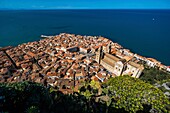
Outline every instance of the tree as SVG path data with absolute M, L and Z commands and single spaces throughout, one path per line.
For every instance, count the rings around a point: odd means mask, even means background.
M 3 102 L 2 104 L 2 108 L 0 108 L 4 111 L 11 112 L 15 112 L 22 113 L 26 111 L 27 110 L 35 110 L 33 111 L 40 109 L 40 112 L 42 113 L 47 111 L 50 109 L 51 99 L 49 95 L 49 93 L 47 89 L 40 84 L 36 83 L 28 82 L 21 82 L 17 83 L 1 83 L 0 86 L 0 92 L 1 92 L 0 96 L 1 96 L 5 97 Z M 31 107 L 34 106 L 36 107 Z
M 38 107 L 36 106 L 33 106 L 29 107 L 26 111 L 26 113 L 40 113 L 40 111 Z
M 112 78 L 105 83 L 95 82 L 97 81 L 88 81 L 83 84 L 78 93 L 77 91 L 72 94 L 64 94 L 57 90 L 52 88 L 48 89 L 44 87 L 40 84 L 30 82 L 8 83 L 0 83 L 0 112 L 11 112 L 24 113 L 22 112 L 30 113 L 34 112 L 47 113 L 63 112 L 64 113 L 109 113 L 114 112 L 118 113 L 137 112 L 168 112 L 170 103 L 167 97 L 163 93 L 162 91 L 156 88 L 148 83 L 146 83 L 139 79 L 128 76 L 122 76 L 118 77 Z
M 95 100 L 98 95 L 100 95 L 101 91 L 101 87 L 100 83 L 93 80 L 91 81 L 89 81 L 85 82 L 84 86 L 80 88 L 79 93 L 83 98 L 84 96 L 86 100 L 84 101 L 86 104 L 86 112 L 92 113 L 96 112 L 94 113 L 98 112 L 97 103 L 96 104 Z M 99 103 L 98 106 L 99 108 Z M 100 109 L 102 109 L 101 107 Z
M 136 78 L 132 78 L 132 77 L 125 75 L 127 76 L 123 76 L 112 78 L 106 83 L 104 88 L 103 89 L 104 94 L 108 95 L 109 96 L 111 101 L 110 104 L 112 107 L 120 109 L 122 108 L 129 112 L 145 111 L 146 112 L 152 111 L 154 110 L 158 112 L 168 112 L 166 108 L 170 103 L 168 99 L 163 93 L 162 91 L 149 84 L 142 81 Z
M 170 74 L 161 70 L 154 68 L 145 68 L 141 77 L 139 78 L 142 80 L 147 82 L 151 84 L 154 84 L 160 81 L 170 79 Z

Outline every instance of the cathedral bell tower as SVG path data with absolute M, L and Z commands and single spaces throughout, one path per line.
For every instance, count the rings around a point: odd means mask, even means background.
M 96 53 L 96 61 L 100 64 L 101 57 L 101 53 L 102 49 L 103 48 L 99 47 Z
M 109 53 L 110 53 L 111 49 L 111 42 L 107 45 L 106 52 Z

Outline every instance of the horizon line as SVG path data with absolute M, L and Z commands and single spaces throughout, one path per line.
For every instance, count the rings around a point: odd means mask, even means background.
M 33 9 L 29 8 L 31 9 L 27 8 L 19 8 L 21 9 L 15 8 L 0 8 L 0 10 L 170 10 L 170 9 L 166 8 L 64 8 L 66 9 L 62 8 L 57 8 L 59 9 L 55 8 L 56 9 L 48 8 L 44 9 L 38 8 Z

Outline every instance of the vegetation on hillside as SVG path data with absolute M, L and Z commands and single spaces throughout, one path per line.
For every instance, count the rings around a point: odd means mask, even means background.
M 169 108 L 169 101 L 167 97 L 158 89 L 153 86 L 138 79 L 127 76 L 122 76 L 118 77 L 112 78 L 109 81 L 103 84 L 95 81 L 90 81 L 85 83 L 79 90 L 79 91 L 72 94 L 64 94 L 61 92 L 52 88 L 45 88 L 41 85 L 36 83 L 29 82 L 13 83 L 0 83 L 0 112 L 7 112 L 11 113 L 15 112 L 20 113 L 26 112 L 24 113 L 81 113 L 110 113 L 114 112 L 118 113 L 139 112 L 139 113 L 143 112 L 147 113 L 148 112 L 168 112 Z
M 153 111 L 160 112 L 168 112 L 167 109 L 167 108 L 169 105 L 169 101 L 167 97 L 158 89 L 153 86 L 138 79 L 127 76 L 122 76 L 120 77 L 112 78 L 106 83 L 106 87 L 104 89 L 106 93 L 112 100 L 110 104 L 114 107 L 117 108 L 123 108 L 127 111 L 130 112 L 149 112 Z
M 22 82 L 18 83 L 1 83 L 0 86 L 0 112 L 6 111 L 10 113 L 22 113 L 24 112 L 28 113 L 32 113 L 33 111 L 37 113 L 39 112 L 43 113 L 48 112 L 49 108 L 50 110 L 50 105 L 52 101 L 51 102 L 49 91 L 48 93 L 47 89 L 40 84 L 36 83 L 28 82 Z
M 145 67 L 145 68 L 141 77 L 139 78 L 142 80 L 147 82 L 151 84 L 154 84 L 161 81 L 165 80 L 170 79 L 170 73 L 165 72 L 156 68 L 151 68 Z

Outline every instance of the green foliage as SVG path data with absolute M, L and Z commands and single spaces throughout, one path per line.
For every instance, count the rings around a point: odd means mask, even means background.
M 48 89 L 44 87 L 40 84 L 30 82 L 10 83 L 0 83 L 0 112 L 4 112 L 31 113 L 71 113 L 109 113 L 113 112 L 117 113 L 136 112 L 148 112 L 151 110 L 155 110 L 158 112 L 168 112 L 169 108 L 167 108 L 170 102 L 164 94 L 158 89 L 148 83 L 143 82 L 139 79 L 133 78 L 129 76 L 122 76 L 118 77 L 112 78 L 110 80 L 103 84 L 99 82 L 93 81 L 89 81 L 84 84 L 80 89 L 78 93 L 68 94 L 64 94 L 58 90 L 53 88 Z
M 158 112 L 168 112 L 166 108 L 170 103 L 167 97 L 158 89 L 153 86 L 138 79 L 130 77 L 131 76 L 122 76 L 118 77 L 112 78 L 106 83 L 106 87 L 104 89 L 104 93 L 107 93 L 112 100 L 111 105 L 112 106 L 116 108 L 124 108 L 126 111 L 131 112 L 143 111 L 147 110 L 143 107 L 145 106 L 150 107 L 147 112 L 152 109 L 156 110 Z M 106 91 L 107 90 L 109 91 Z
M 97 81 L 93 81 L 93 80 L 89 82 L 88 82 L 82 87 L 80 89 L 79 93 L 83 98 L 84 96 L 86 100 L 83 102 L 86 102 L 86 106 L 87 108 L 86 112 L 93 113 L 99 113 L 97 112 L 105 113 L 114 112 L 119 113 L 123 112 L 121 113 L 125 113 L 127 112 L 123 110 L 125 109 L 119 109 L 118 107 L 118 109 L 114 107 L 109 108 L 110 104 L 111 104 L 112 100 L 111 98 L 107 96 L 108 95 L 101 92 L 103 91 L 108 92 L 107 88 L 103 89 L 102 89 L 101 85 L 102 84 Z
M 78 94 L 80 93 L 68 94 L 66 95 L 59 91 L 53 91 L 55 92 L 51 92 L 51 95 L 53 100 L 53 104 L 51 108 L 52 108 L 50 112 L 53 113 L 89 113 L 89 111 L 87 105 L 87 101 L 85 97 L 80 95 Z
M 93 80 L 91 81 L 86 83 L 80 90 L 80 94 L 84 96 L 88 99 L 89 99 L 93 96 L 98 94 L 101 88 L 100 83 Z M 84 92 L 83 90 L 84 88 Z
M 96 106 L 97 106 L 96 101 L 95 103 L 95 98 L 100 92 L 101 88 L 100 83 L 93 80 L 89 82 L 85 82 L 87 83 L 82 87 L 80 88 L 79 95 L 80 96 L 84 98 L 85 98 L 84 103 L 86 104 L 86 108 L 85 111 L 89 113 L 93 113 L 98 111 L 99 112 Z M 98 106 L 100 106 L 99 103 Z
M 3 109 L 3 111 L 14 112 L 16 112 L 20 113 L 25 111 L 32 106 L 36 106 L 40 108 L 40 109 L 44 111 L 48 111 L 50 103 L 51 100 L 48 92 L 47 89 L 40 84 L 29 82 L 21 82 L 19 83 L 1 83 L 0 86 L 0 92 L 1 92 L 0 96 L 4 96 L 4 103 L 1 105 L 3 105 L 1 109 Z
M 36 106 L 33 106 L 29 107 L 26 111 L 26 113 L 40 113 L 39 108 Z
M 170 74 L 161 70 L 154 68 L 145 68 L 141 77 L 139 78 L 142 80 L 147 82 L 151 84 L 154 84 L 160 81 L 170 79 Z

